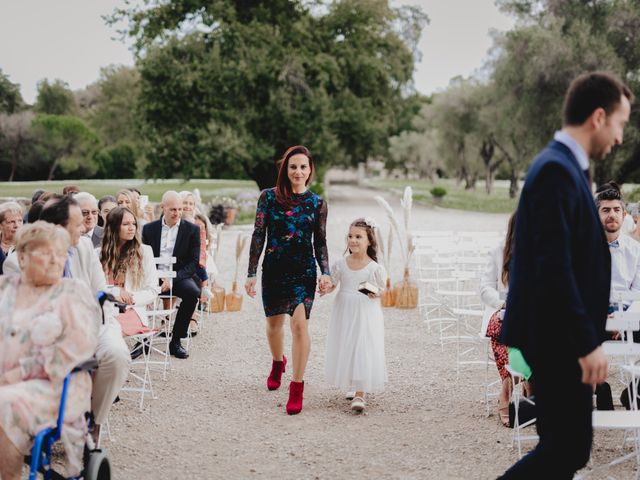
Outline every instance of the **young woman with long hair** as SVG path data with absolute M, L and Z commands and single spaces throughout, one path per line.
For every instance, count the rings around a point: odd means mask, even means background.
M 122 302 L 133 306 L 143 322 L 147 321 L 146 307 L 154 302 L 159 292 L 159 283 L 152 250 L 150 246 L 141 243 L 138 222 L 132 211 L 122 207 L 116 207 L 107 214 L 102 247 L 101 245 L 99 256 L 111 293 Z
M 304 384 L 303 378 L 310 350 L 308 323 L 317 285 L 322 295 L 332 287 L 326 241 L 327 204 L 323 199 L 308 189 L 314 170 L 314 161 L 310 152 L 305 146 L 295 146 L 288 149 L 281 159 L 276 187 L 262 192 L 258 201 L 255 224 L 251 245 L 247 280 L 245 286 L 247 294 L 251 297 L 256 296 L 256 275 L 259 259 L 266 242 L 266 250 L 262 265 L 262 297 L 266 320 L 267 337 L 273 361 L 267 384 L 269 391 L 280 387 L 282 374 L 285 370 L 287 359 L 283 354 L 285 316 L 289 315 L 291 319 L 293 374 L 286 410 L 288 414 L 298 414 L 302 408 Z M 322 274 L 317 282 L 316 262 L 320 268 Z
M 513 212 L 509 220 L 505 241 L 490 252 L 490 258 L 485 272 L 481 280 L 480 294 L 485 307 L 485 316 L 488 320 L 486 331 L 486 335 L 490 340 L 497 369 L 502 381 L 501 390 L 499 396 L 498 411 L 501 422 L 504 426 L 509 426 L 509 414 L 508 409 L 511 393 L 511 381 L 506 366 L 508 362 L 508 350 L 506 345 L 499 342 L 502 324 L 502 315 L 508 291 L 509 275 L 509 265 L 511 260 L 513 248 L 516 212 Z

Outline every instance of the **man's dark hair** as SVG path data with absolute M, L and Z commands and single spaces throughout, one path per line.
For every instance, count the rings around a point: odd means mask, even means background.
M 618 200 L 624 210 L 625 204 L 619 185 L 613 181 L 609 181 L 604 184 L 600 185 L 596 190 L 595 195 L 595 201 L 597 209 L 599 209 L 602 201 Z
M 77 201 L 70 195 L 63 195 L 52 199 L 47 202 L 41 212 L 39 219 L 51 223 L 65 227 L 67 226 L 69 219 L 71 206 L 78 206 Z
M 27 214 L 27 223 L 33 223 L 40 219 L 40 215 L 46 202 L 39 201 L 35 201 L 31 206 Z
M 611 73 L 595 71 L 583 74 L 574 79 L 570 85 L 564 100 L 563 111 L 563 125 L 568 126 L 582 125 L 596 109 L 601 108 L 609 115 L 615 110 L 624 95 L 632 104 L 634 97 L 630 89 L 617 77 Z

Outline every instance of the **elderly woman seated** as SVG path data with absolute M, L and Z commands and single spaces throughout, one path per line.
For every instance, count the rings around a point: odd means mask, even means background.
M 20 276 L 0 276 L 0 478 L 7 480 L 20 479 L 23 456 L 29 453 L 34 435 L 45 428 L 55 426 L 64 377 L 78 364 L 91 358 L 97 346 L 98 323 L 92 320 L 100 317 L 100 307 L 86 285 L 78 280 L 62 277 L 70 240 L 66 229 L 41 221 L 21 227 L 17 237 L 16 250 L 22 272 Z M 79 372 L 72 377 L 66 406 L 62 439 L 69 462 L 69 474 L 78 475 L 82 467 L 82 455 L 86 429 L 84 413 L 90 410 L 91 378 L 87 372 Z
M 3 264 L 6 257 L 13 249 L 15 244 L 17 230 L 23 225 L 23 210 L 19 203 L 11 201 L 0 204 L 0 275 L 3 275 Z

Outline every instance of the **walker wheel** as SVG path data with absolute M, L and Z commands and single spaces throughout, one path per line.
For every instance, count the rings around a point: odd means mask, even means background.
M 109 460 L 105 451 L 101 450 L 90 451 L 84 478 L 86 480 L 111 480 L 111 468 Z

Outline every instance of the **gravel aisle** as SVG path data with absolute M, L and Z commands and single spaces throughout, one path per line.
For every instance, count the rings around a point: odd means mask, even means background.
M 298 416 L 288 416 L 284 411 L 291 371 L 286 371 L 280 391 L 268 392 L 265 383 L 271 361 L 264 333 L 263 313 L 260 301 L 245 297 L 242 312 L 217 314 L 194 341 L 188 361 L 175 360 L 166 383 L 156 376 L 155 387 L 159 399 L 147 402 L 141 414 L 133 401 L 122 401 L 113 408 L 110 420 L 114 442 L 105 441 L 118 479 L 150 478 L 175 479 L 253 478 L 296 479 L 426 478 L 449 479 L 494 478 L 515 460 L 515 451 L 510 447 L 511 430 L 500 426 L 494 414 L 487 419 L 482 401 L 484 370 L 474 367 L 466 368 L 456 382 L 454 351 L 442 351 L 434 333 L 428 333 L 417 310 L 385 309 L 386 341 L 389 381 L 386 392 L 369 398 L 366 415 L 353 416 L 342 392 L 327 387 L 322 373 L 326 330 L 333 296 L 317 299 L 311 317 L 312 350 L 306 375 L 304 410 Z M 347 226 L 357 216 L 373 216 L 381 225 L 387 225 L 372 197 L 375 193 L 350 187 L 332 187 L 328 229 L 331 262 L 342 254 Z M 413 224 L 420 228 L 438 230 L 504 230 L 507 216 L 414 207 Z M 233 271 L 236 229 L 224 231 L 220 283 L 229 288 Z M 399 280 L 400 266 L 393 268 L 393 280 Z M 241 264 L 241 272 L 246 272 L 247 252 Z M 286 351 L 290 353 L 290 335 L 287 329 Z M 398 211 L 400 202 L 390 199 Z

